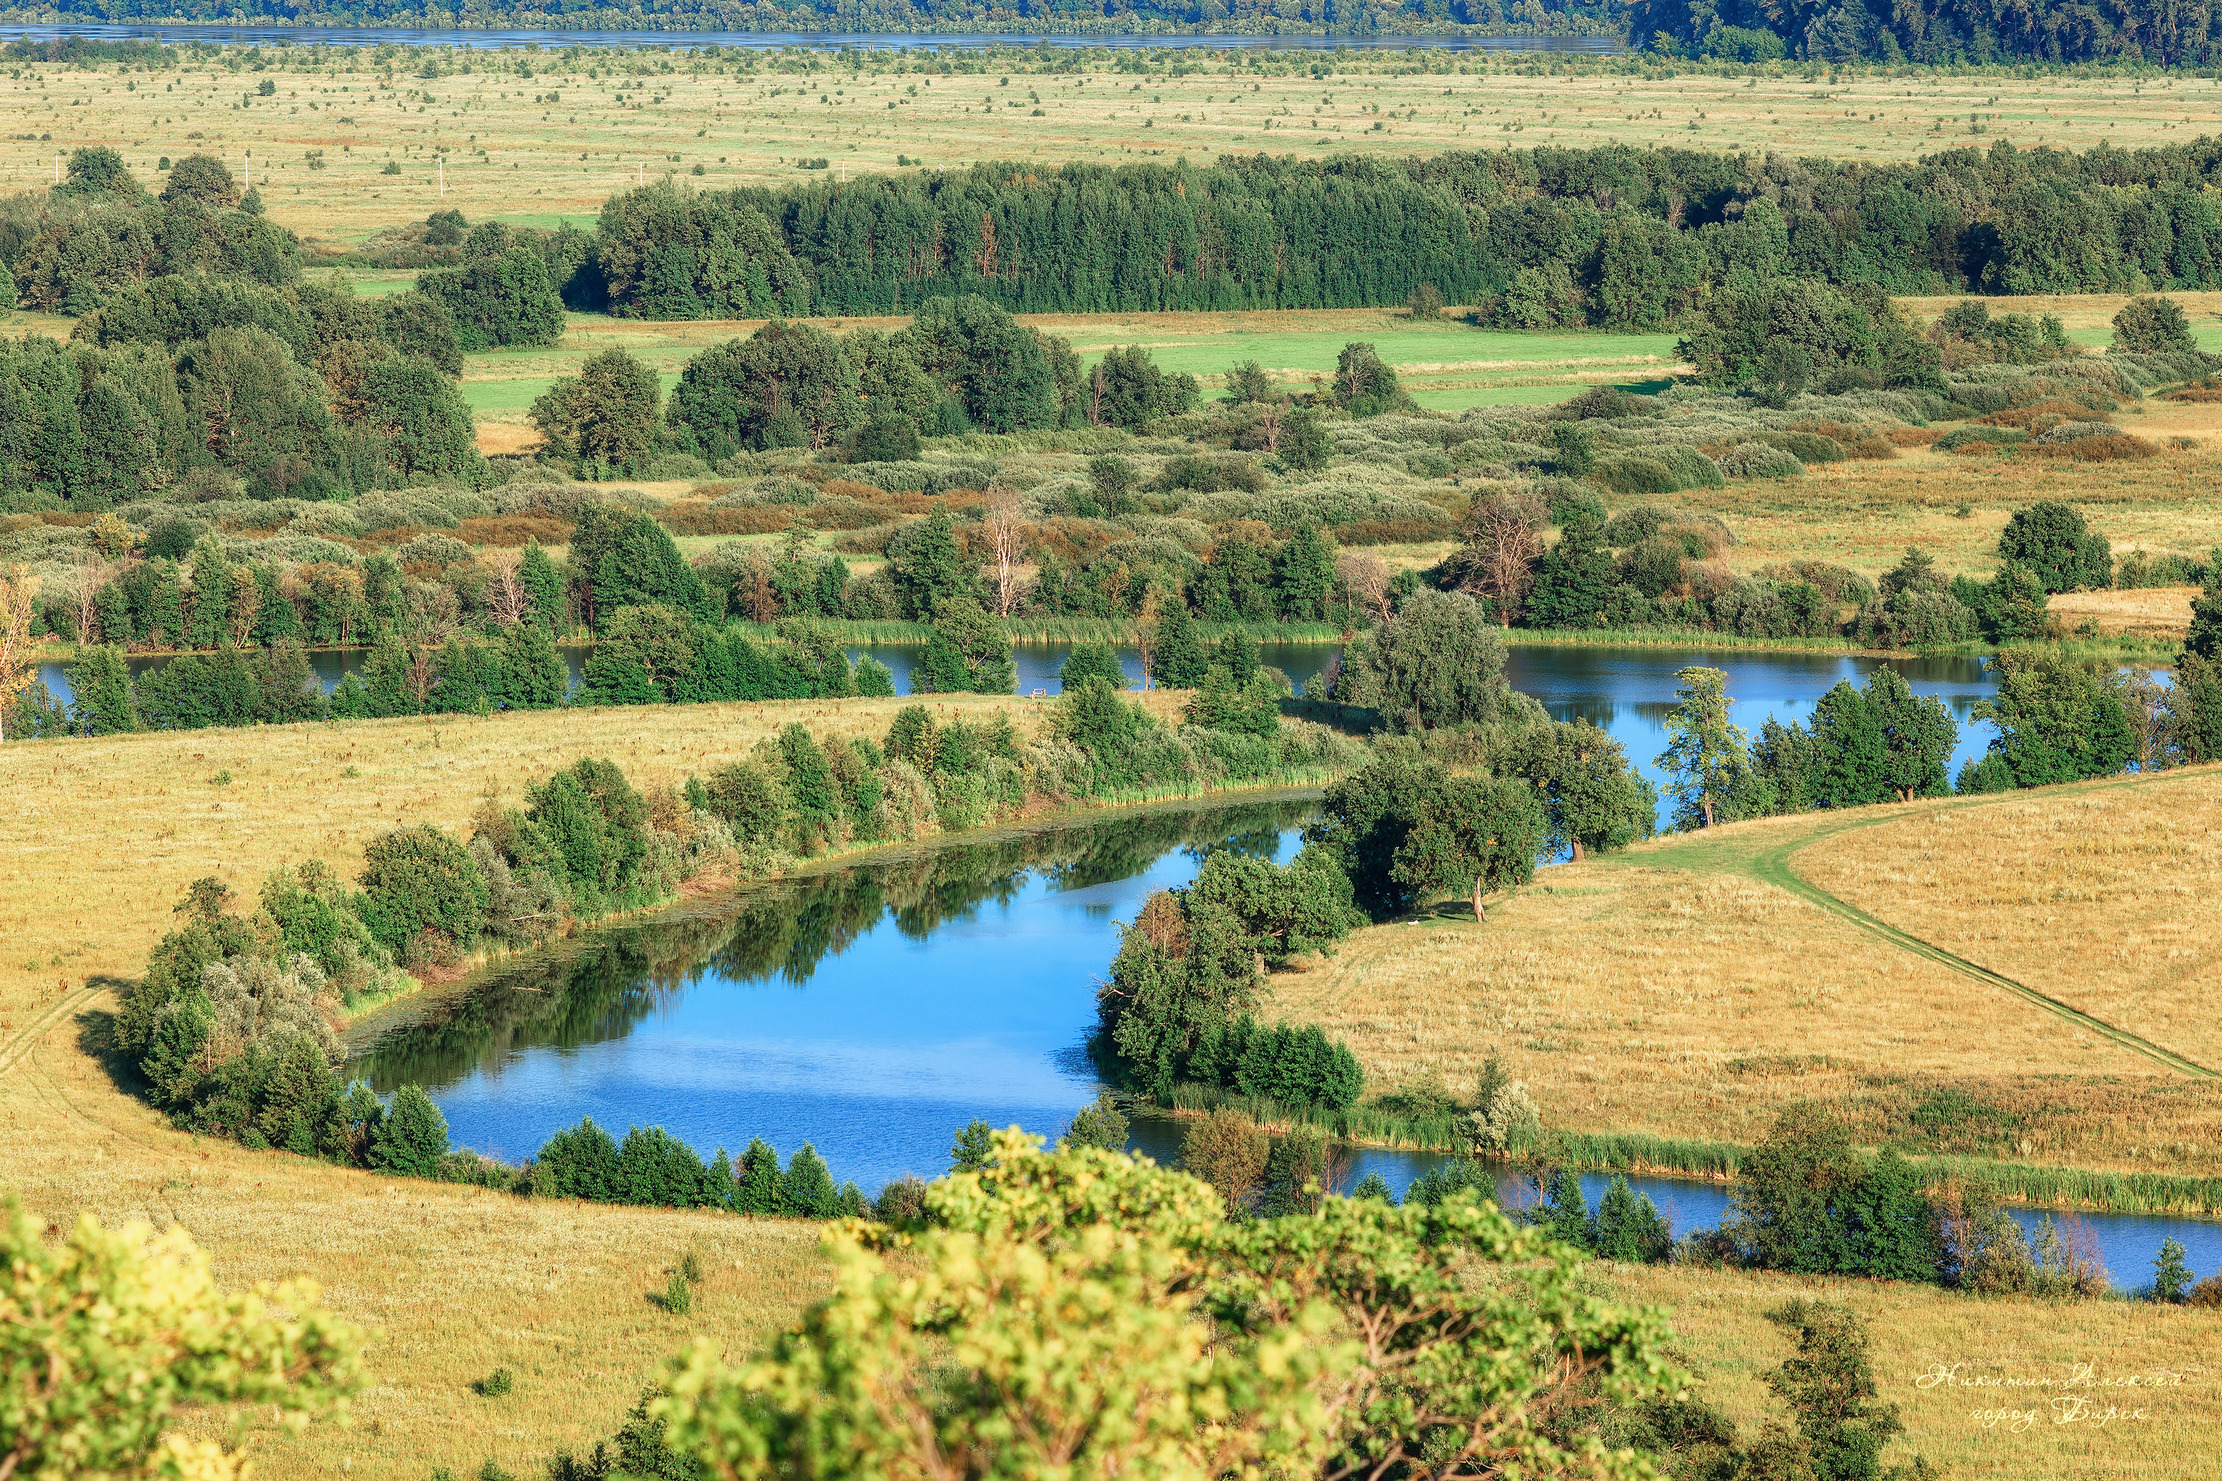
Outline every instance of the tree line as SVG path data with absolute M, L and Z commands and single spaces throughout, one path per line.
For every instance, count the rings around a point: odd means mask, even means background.
M 0 208 L 0 299 L 80 317 L 67 345 L 36 335 L 0 347 L 0 493 L 20 507 L 97 509 L 163 491 L 199 500 L 238 486 L 250 497 L 324 499 L 440 478 L 479 488 L 490 480 L 458 382 L 464 353 L 504 345 L 554 343 L 564 320 L 537 241 L 488 222 L 470 233 L 460 266 L 424 274 L 415 290 L 381 299 L 358 298 L 348 283 L 304 283 L 294 235 L 268 220 L 253 189 L 243 194 L 224 162 L 200 154 L 177 160 L 156 197 L 105 146 L 73 150 L 66 180 L 43 198 L 16 197 Z
M 2013 512 L 1996 545 L 2001 567 L 1988 581 L 1939 571 L 1932 556 L 1914 547 L 1877 580 L 1818 560 L 1786 563 L 1742 577 L 1719 563 L 1730 537 L 1718 520 L 1641 503 L 1610 515 L 1589 488 L 1545 483 L 1495 492 L 1477 500 L 1462 526 L 1463 545 L 1430 574 L 1437 583 L 1478 594 L 1507 626 L 1562 630 L 1662 627 L 1698 628 L 1764 637 L 1845 636 L 1873 646 L 1931 651 L 1977 642 L 2016 644 L 2067 636 L 2047 600 L 2057 593 L 2208 581 L 2212 561 L 2132 552 L 2116 560 L 2109 543 L 2074 506 L 2048 499 Z M 1546 548 L 1542 534 L 1556 522 L 1559 538 Z
M 1124 0 L 1085 5 L 1063 0 L 1004 11 L 969 0 L 870 0 L 858 5 L 829 0 L 700 0 L 650 0 L 640 5 L 567 4 L 562 0 L 508 0 L 473 13 L 489 24 L 555 33 L 634 29 L 684 34 L 703 31 L 1048 34 L 1144 34 L 1172 36 L 1258 29 L 1274 33 L 1364 36 L 1407 32 L 1601 36 L 1618 33 L 1618 10 L 1597 0 L 1557 0 L 1530 10 L 1507 0 Z M 353 26 L 402 25 L 437 27 L 455 20 L 454 12 L 423 0 L 373 4 L 355 0 L 315 0 L 305 8 L 288 8 L 270 0 L 243 0 L 234 6 L 191 0 L 165 8 L 152 0 L 115 0 L 94 12 L 80 0 L 70 0 L 59 14 L 108 21 L 183 19 L 210 22 L 264 19 L 299 25 Z
M 1918 3 L 1883 5 L 1863 0 L 1813 1 L 1781 6 L 1689 0 L 1636 0 L 1623 11 L 1629 43 L 1667 56 L 1712 58 L 1749 64 L 1790 57 L 1809 62 L 1836 64 L 1870 61 L 1890 64 L 1997 65 L 2031 61 L 2048 64 L 2110 62 L 2180 68 L 2209 66 L 2222 54 L 2222 20 L 2202 8 L 2184 9 L 2146 0 L 2132 0 L 2100 10 L 2065 4 L 2014 6 L 1995 0 L 1922 0 Z
M 885 314 L 910 310 L 929 298 L 975 294 L 1022 313 L 1374 306 L 1406 303 L 1424 287 L 1502 326 L 1592 325 L 1651 330 L 1686 321 L 1718 291 L 1798 277 L 1900 293 L 2039 293 L 2208 288 L 2222 282 L 2222 221 L 2208 195 L 2217 157 L 2203 144 L 2073 152 L 2000 143 L 1989 150 L 1950 149 L 1904 164 L 1740 156 L 1618 145 L 1446 154 L 1427 159 L 1227 157 L 1212 165 L 990 164 L 714 193 L 656 184 L 613 195 L 567 296 L 632 316 L 678 318 L 752 313 Z

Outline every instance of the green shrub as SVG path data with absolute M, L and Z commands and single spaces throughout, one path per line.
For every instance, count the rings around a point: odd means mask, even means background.
M 420 1086 L 400 1086 L 374 1132 L 367 1159 L 372 1167 L 395 1174 L 425 1178 L 435 1178 L 449 1141 L 444 1115 Z
M 663 1292 L 653 1295 L 649 1298 L 669 1314 L 682 1316 L 690 1313 L 692 1306 L 692 1290 L 683 1276 L 675 1272 L 670 1277 L 666 1288 Z
M 385 833 L 367 845 L 356 906 L 375 941 L 408 962 L 449 960 L 478 937 L 489 903 L 489 889 L 465 845 L 426 823 Z

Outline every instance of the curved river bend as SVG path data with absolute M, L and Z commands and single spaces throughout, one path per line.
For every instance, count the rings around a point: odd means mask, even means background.
M 761 1137 L 788 1156 L 809 1141 L 840 1178 L 873 1190 L 905 1172 L 929 1178 L 944 1171 L 954 1130 L 977 1117 L 1054 1136 L 1103 1087 L 1085 1050 L 1096 984 L 1116 950 L 1118 922 L 1132 918 L 1149 891 L 1185 883 L 1212 848 L 1235 848 L 1282 860 L 1293 853 L 1308 802 L 1257 802 L 1206 809 L 1163 809 L 861 860 L 682 909 L 655 921 L 594 932 L 446 996 L 433 995 L 360 1025 L 349 1070 L 383 1091 L 417 1082 L 442 1106 L 457 1143 L 509 1160 L 528 1156 L 552 1133 L 588 1115 L 620 1136 L 631 1125 L 661 1125 L 707 1154 Z M 2145 1282 L 2162 1237 L 2178 1238 L 2200 1276 L 2222 1271 L 2222 1224 L 2185 1219 L 2084 1215 L 2119 1286 Z M 1721 1222 L 1726 1190 L 1700 1181 L 1636 1178 L 1680 1234 Z M 1348 1176 L 1380 1172 L 1398 1193 L 1442 1157 L 1356 1148 Z M 1176 1125 L 1138 1120 L 1132 1144 L 1167 1162 L 1178 1148 Z M 1508 1177 L 1499 1196 L 1517 1204 L 1525 1190 Z M 1584 1178 L 1593 1207 L 1606 1182 Z

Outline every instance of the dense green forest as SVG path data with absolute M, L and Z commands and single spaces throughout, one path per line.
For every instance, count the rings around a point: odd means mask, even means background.
M 1424 283 L 1502 327 L 1593 325 L 1651 329 L 1679 322 L 1715 289 L 1799 275 L 1905 293 L 1964 291 L 2011 294 L 2205 288 L 2222 284 L 2222 224 L 2212 187 L 2222 173 L 2222 147 L 2203 142 L 2145 151 L 1950 150 L 1904 165 L 1612 147 L 1445 154 L 1428 160 L 1226 158 L 1214 165 L 1062 166 L 1005 163 L 711 194 L 650 185 L 610 200 L 589 254 L 572 245 L 564 292 L 573 305 L 656 319 L 782 310 L 842 314 L 894 313 L 938 295 L 976 294 L 1023 313 L 1378 306 L 1405 302 Z
M 655 183 L 611 198 L 595 232 L 532 233 L 486 224 L 455 246 L 461 265 L 427 275 L 420 288 L 448 312 L 411 300 L 424 326 L 357 327 L 320 304 L 199 311 L 138 296 L 151 279 L 196 271 L 282 292 L 298 283 L 297 246 L 223 175 L 196 186 L 171 177 L 157 201 L 123 175 L 77 173 L 51 196 L 15 196 L 0 212 L 0 257 L 24 306 L 84 314 L 121 298 L 95 343 L 193 338 L 202 321 L 256 324 L 303 350 L 330 339 L 430 335 L 466 350 L 539 341 L 558 330 L 542 273 L 572 307 L 652 318 L 905 312 L 934 297 L 976 295 L 1019 313 L 1382 306 L 1403 303 L 1425 285 L 1492 326 L 1656 328 L 1684 323 L 1716 291 L 1798 276 L 1901 293 L 2049 293 L 2207 289 L 2222 285 L 2222 144 L 2205 141 L 2143 150 L 1957 149 L 1896 165 L 1611 146 L 1446 154 L 1429 159 L 1306 161 L 1257 155 L 1204 164 L 1042 167 L 1013 161 L 716 193 Z

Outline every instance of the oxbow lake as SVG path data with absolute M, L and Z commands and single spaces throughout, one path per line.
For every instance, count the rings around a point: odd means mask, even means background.
M 1213 848 L 1235 848 L 1284 861 L 1294 852 L 1310 805 L 1298 802 L 1155 810 L 866 859 L 688 906 L 651 922 L 592 932 L 450 992 L 429 994 L 357 1026 L 349 1071 L 384 1091 L 416 1082 L 442 1106 L 457 1144 L 515 1161 L 587 1115 L 619 1136 L 632 1125 L 660 1125 L 707 1155 L 761 1137 L 789 1157 L 806 1142 L 869 1193 L 901 1174 L 941 1174 L 955 1129 L 976 1118 L 1053 1136 L 1104 1087 L 1086 1050 L 1095 988 L 1116 950 L 1118 928 L 1153 890 L 1185 884 Z M 2222 1224 L 2187 1219 L 2083 1215 L 2118 1286 L 2146 1284 L 2162 1237 L 2181 1240 L 2198 1275 L 2222 1272 Z M 1679 1235 L 1722 1222 L 1727 1190 L 1699 1180 L 1636 1178 Z M 1343 1171 L 1347 1186 L 1375 1171 L 1400 1195 L 1441 1156 L 1352 1148 Z M 1179 1147 L 1176 1123 L 1137 1120 L 1131 1145 L 1169 1163 Z M 1507 1175 L 1498 1194 L 1510 1206 L 1532 1197 L 1522 1179 Z M 1592 1207 L 1608 1184 L 1594 1175 L 1583 1180 Z M 2039 1215 L 2016 1213 L 2034 1231 Z
M 1990 724 L 1967 721 L 1968 710 L 1996 689 L 1981 659 L 1972 657 L 1892 659 L 1760 650 L 1710 651 L 1696 645 L 1687 648 L 1519 646 L 1510 647 L 1506 674 L 1513 687 L 1538 699 L 1555 719 L 1587 719 L 1621 742 L 1634 763 L 1655 785 L 1662 780 L 1655 761 L 1667 744 L 1663 717 L 1673 702 L 1677 670 L 1694 663 L 1723 669 L 1735 719 L 1754 738 L 1769 717 L 1784 723 L 1807 719 L 1819 697 L 1840 680 L 1858 681 L 1885 664 L 1900 671 L 1917 694 L 1942 698 L 1961 725 L 1951 771 L 1984 752 L 1994 731 Z M 1015 647 L 1018 694 L 1049 696 L 1059 693 L 1058 670 L 1072 648 L 1067 643 Z M 1298 692 L 1341 650 L 1334 644 L 1263 644 L 1262 661 L 1285 672 Z M 851 656 L 872 656 L 891 668 L 900 694 L 912 693 L 911 673 L 924 650 L 897 646 L 851 646 Z M 365 653 L 324 651 L 310 654 L 312 668 L 326 691 L 366 661 Z M 69 689 L 59 666 L 48 665 L 41 674 L 56 697 L 67 700 Z M 1142 684 L 1142 667 L 1137 650 L 1126 648 L 1119 655 L 1133 685 Z M 572 648 L 566 654 L 576 684 L 586 651 Z M 133 659 L 134 672 L 166 659 Z M 221 731 L 209 731 L 210 744 L 221 747 Z

